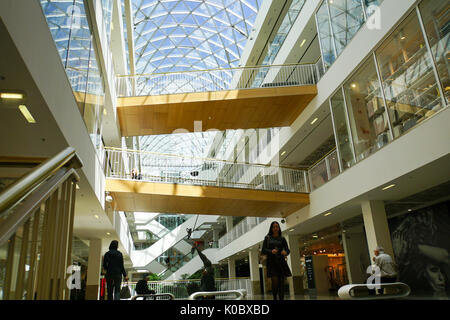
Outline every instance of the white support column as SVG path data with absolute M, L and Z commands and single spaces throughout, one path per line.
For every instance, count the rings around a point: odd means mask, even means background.
M 228 271 L 229 277 L 230 279 L 235 278 L 236 278 L 236 270 L 235 259 L 233 257 L 229 257 L 228 260 Z
M 102 239 L 91 239 L 90 242 L 89 248 L 88 267 L 87 271 L 86 292 L 86 300 L 98 300 L 99 294 L 99 290 L 100 278 L 102 262 Z
M 286 237 L 286 240 L 290 249 L 290 253 L 288 256 L 288 261 L 287 261 L 292 273 L 292 277 L 286 278 L 288 279 L 290 295 L 292 296 L 298 294 L 303 294 L 304 292 L 303 283 L 303 279 L 301 273 L 300 256 L 299 237 L 295 235 L 290 235 Z
M 225 217 L 226 225 L 226 229 L 227 233 L 231 231 L 233 227 L 233 217 L 231 216 L 227 216 Z
M 253 295 L 258 294 L 261 292 L 261 288 L 259 272 L 259 251 L 256 249 L 251 249 L 249 252 L 249 260 L 250 276 L 250 280 L 252 284 L 252 290 Z
M 377 246 L 382 246 L 387 254 L 391 255 L 394 258 L 391 238 L 385 209 L 383 201 L 377 200 L 378 201 L 368 200 L 361 203 L 361 204 L 366 235 L 369 252 L 371 259 L 374 255 L 374 251 Z

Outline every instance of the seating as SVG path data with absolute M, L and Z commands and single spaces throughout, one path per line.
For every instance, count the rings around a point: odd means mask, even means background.
M 351 284 L 342 286 L 338 291 L 338 295 L 341 299 L 350 300 L 375 300 L 388 299 L 403 298 L 408 296 L 411 292 L 410 288 L 407 284 L 400 282 L 396 282 L 394 283 L 388 283 L 376 285 L 373 285 L 373 289 L 387 289 L 385 294 L 375 294 L 371 295 L 369 285 L 365 284 Z

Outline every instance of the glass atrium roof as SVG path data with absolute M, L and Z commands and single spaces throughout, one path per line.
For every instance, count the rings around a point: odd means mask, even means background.
M 136 73 L 142 74 L 222 68 L 237 67 L 246 42 L 252 29 L 259 7 L 263 0 L 132 0 L 134 30 Z

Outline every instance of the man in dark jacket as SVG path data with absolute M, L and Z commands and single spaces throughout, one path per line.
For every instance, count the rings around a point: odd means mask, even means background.
M 127 274 L 124 267 L 123 255 L 118 249 L 118 240 L 113 240 L 109 247 L 109 251 L 104 255 L 103 262 L 103 268 L 106 272 L 105 274 L 107 289 L 107 300 L 120 300 L 120 290 L 121 288 L 122 274 L 127 282 L 128 280 Z
M 148 282 L 149 278 L 149 276 L 145 274 L 144 278 L 138 281 L 135 288 L 135 292 L 139 295 L 144 295 L 153 294 L 157 293 L 153 290 L 149 289 L 147 282 Z M 144 297 L 144 300 L 146 300 L 146 297 Z

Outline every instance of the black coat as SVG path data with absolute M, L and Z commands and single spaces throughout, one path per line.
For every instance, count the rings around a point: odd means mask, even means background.
M 285 238 L 281 236 L 276 238 L 269 235 L 267 235 L 264 240 L 262 249 L 260 253 L 267 255 L 267 265 L 268 277 L 279 276 L 288 277 L 292 275 L 288 265 L 287 266 L 286 258 L 281 253 L 282 250 L 286 251 L 289 256 L 290 252 L 287 242 Z M 271 253 L 273 249 L 277 249 L 279 251 L 275 254 Z
M 127 275 L 124 266 L 123 256 L 121 252 L 117 250 L 110 250 L 104 255 L 103 262 L 103 268 L 106 272 L 106 276 L 117 276 L 122 274 L 125 278 Z

